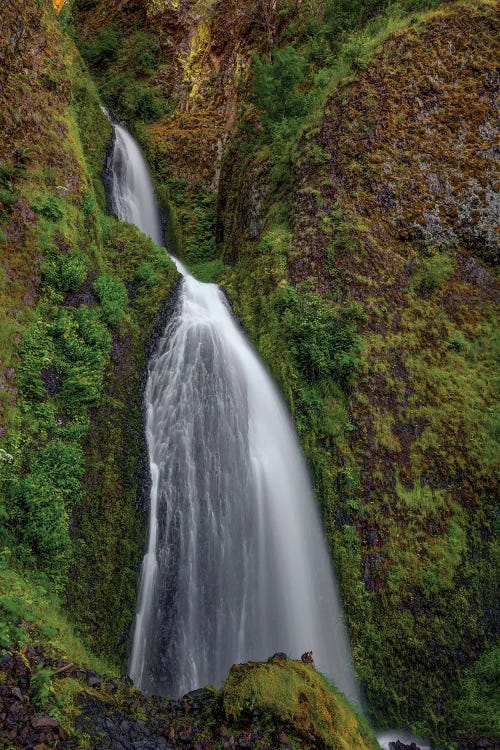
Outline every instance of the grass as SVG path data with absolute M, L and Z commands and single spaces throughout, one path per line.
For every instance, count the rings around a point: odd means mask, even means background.
M 77 633 L 75 626 L 67 617 L 63 600 L 52 593 L 50 582 L 41 574 L 19 570 L 12 566 L 12 562 L 5 554 L 0 561 L 0 589 L 3 593 L 0 599 L 1 625 L 1 642 L 19 646 L 28 643 L 34 644 L 43 643 L 47 653 L 62 654 L 64 658 L 80 666 L 93 669 L 103 675 L 110 675 L 110 665 L 105 661 L 96 657 Z

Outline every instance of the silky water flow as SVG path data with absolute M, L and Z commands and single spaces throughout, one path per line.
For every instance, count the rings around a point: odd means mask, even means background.
M 316 665 L 355 703 L 360 703 L 336 586 L 311 484 L 292 421 L 272 380 L 236 322 L 223 294 L 216 285 L 198 282 L 174 259 L 183 279 L 176 308 L 150 361 L 145 397 L 147 438 L 151 479 L 148 546 L 143 562 L 129 673 L 143 692 L 175 697 L 206 684 L 220 685 L 233 662 L 262 660 L 281 650 L 295 658 L 312 649 Z M 113 121 L 114 141 L 108 164 L 108 193 L 113 213 L 120 219 L 134 224 L 159 245 L 163 244 L 160 215 L 149 171 L 137 143 L 123 125 Z

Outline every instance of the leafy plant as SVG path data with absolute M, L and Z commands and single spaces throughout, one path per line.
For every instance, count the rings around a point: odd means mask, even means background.
M 153 75 L 160 47 L 159 40 L 156 34 L 142 31 L 138 31 L 133 38 L 131 56 L 133 64 L 137 70 L 145 75 Z
M 117 326 L 123 319 L 128 301 L 128 294 L 125 285 L 116 277 L 109 273 L 99 275 L 94 283 L 94 289 L 100 301 L 104 317 L 107 323 L 112 326 Z
M 59 255 L 47 258 L 42 262 L 41 267 L 45 283 L 57 290 L 64 292 L 74 292 L 78 290 L 84 282 L 90 265 L 88 256 L 86 256 L 80 251 L 73 250 L 63 255 Z
M 275 51 L 272 62 L 265 58 L 254 57 L 254 69 L 253 73 L 251 99 L 260 110 L 264 126 L 269 132 L 273 124 L 287 119 L 301 117 L 307 103 L 299 85 L 304 82 L 306 63 L 298 51 L 291 44 Z
M 95 67 L 106 66 L 117 59 L 121 44 L 118 30 L 112 26 L 108 26 L 101 29 L 93 40 L 83 48 L 83 55 L 90 66 Z
M 31 701 L 37 710 L 42 711 L 46 711 L 52 707 L 55 698 L 52 685 L 51 674 L 51 670 L 42 664 L 37 664 L 30 676 Z
M 356 332 L 356 323 L 359 313 L 355 308 L 339 308 L 306 288 L 282 287 L 278 303 L 281 313 L 285 334 L 289 342 L 292 354 L 300 371 L 310 382 L 320 379 L 333 378 L 342 383 L 348 382 L 350 376 L 357 367 L 360 344 Z
M 33 207 L 35 212 L 49 220 L 55 222 L 59 221 L 64 215 L 64 210 L 59 199 L 54 196 L 50 196 L 37 202 Z

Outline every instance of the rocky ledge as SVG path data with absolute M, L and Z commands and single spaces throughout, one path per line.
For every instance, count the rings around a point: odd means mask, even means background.
M 279 750 L 355 747 L 359 750 L 378 750 L 375 738 L 362 720 L 354 714 L 345 699 L 317 673 L 305 654 L 304 661 L 292 661 L 283 654 L 277 654 L 265 663 L 250 663 L 233 666 L 223 687 L 219 691 L 209 687 L 192 692 L 177 700 L 145 696 L 134 688 L 129 678 L 106 678 L 95 672 L 50 656 L 40 647 L 28 646 L 20 650 L 3 647 L 0 651 L 0 746 L 13 749 L 55 750 L 83 748 L 95 750 L 158 750 L 228 748 L 275 748 Z

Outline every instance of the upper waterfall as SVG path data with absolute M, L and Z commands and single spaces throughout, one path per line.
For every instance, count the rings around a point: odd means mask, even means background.
M 198 282 L 177 264 L 184 277 L 177 307 L 150 362 L 146 393 L 146 430 L 152 479 L 148 547 L 143 561 L 138 608 L 129 670 L 136 684 L 147 692 L 175 696 L 208 683 L 220 684 L 232 663 L 266 658 L 275 651 L 286 651 L 292 658 L 312 649 L 316 663 L 352 701 L 360 702 L 335 582 L 311 484 L 291 419 L 273 382 L 234 319 L 222 292 L 215 285 Z M 162 244 L 160 217 L 149 172 L 137 144 L 123 125 L 114 124 L 115 138 L 110 161 L 113 209 L 118 217 L 135 224 L 158 243 Z

